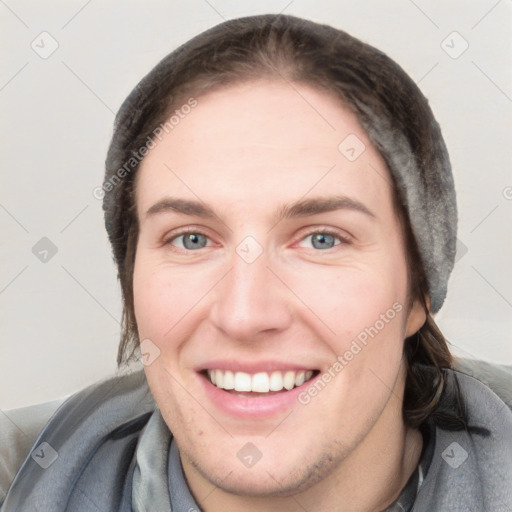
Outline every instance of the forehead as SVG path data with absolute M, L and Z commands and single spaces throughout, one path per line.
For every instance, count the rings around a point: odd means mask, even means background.
M 238 201 L 243 203 L 248 196 L 260 195 L 260 205 L 276 200 L 291 201 L 310 192 L 318 195 L 349 192 L 353 197 L 366 196 L 367 201 L 374 202 L 391 200 L 391 179 L 383 159 L 370 141 L 353 113 L 332 95 L 308 85 L 266 80 L 227 86 L 195 98 L 197 105 L 192 108 L 176 106 L 172 128 L 155 140 L 155 145 L 141 163 L 137 178 L 137 200 L 139 215 L 149 207 L 151 202 L 168 193 L 196 199 L 217 201 L 225 205 Z

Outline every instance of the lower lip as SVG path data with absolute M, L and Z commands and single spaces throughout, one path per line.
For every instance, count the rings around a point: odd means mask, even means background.
M 225 413 L 238 418 L 260 419 L 269 418 L 284 412 L 298 402 L 298 395 L 311 384 L 315 379 L 313 378 L 301 385 L 290 390 L 268 395 L 269 396 L 262 395 L 251 397 L 236 395 L 218 388 L 209 381 L 204 375 L 200 374 L 199 376 L 206 394 L 212 403 L 219 409 Z

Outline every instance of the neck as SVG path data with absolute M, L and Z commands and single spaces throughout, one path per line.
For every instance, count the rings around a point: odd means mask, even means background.
M 188 482 L 192 492 L 204 512 L 219 512 L 227 510 L 234 512 L 251 510 L 253 512 L 302 512 L 306 510 L 331 510 L 341 512 L 375 512 L 382 511 L 394 502 L 417 466 L 421 453 L 423 441 L 420 431 L 407 428 L 402 420 L 402 410 L 404 382 L 403 376 L 397 382 L 386 407 L 372 429 L 351 454 L 339 463 L 327 477 L 305 490 L 291 496 L 245 496 L 235 495 L 213 485 L 194 469 L 191 464 L 182 458 L 183 465 Z

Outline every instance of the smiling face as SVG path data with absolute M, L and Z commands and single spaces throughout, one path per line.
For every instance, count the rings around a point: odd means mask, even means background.
M 140 338 L 161 352 L 145 369 L 149 385 L 165 420 L 178 442 L 187 479 L 195 492 L 213 482 L 223 491 L 256 496 L 283 495 L 335 480 L 364 461 L 376 460 L 376 449 L 403 441 L 402 398 L 405 375 L 402 357 L 403 339 L 420 328 L 425 318 L 418 304 L 409 309 L 406 258 L 400 224 L 393 206 L 391 180 L 384 162 L 352 114 L 330 95 L 303 85 L 262 81 L 233 85 L 198 97 L 198 106 L 168 133 L 144 158 L 137 178 L 136 201 L 140 228 L 133 276 L 135 311 Z

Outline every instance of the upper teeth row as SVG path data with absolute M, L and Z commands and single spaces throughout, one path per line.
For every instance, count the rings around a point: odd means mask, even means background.
M 240 392 L 258 392 L 263 393 L 271 391 L 280 391 L 283 389 L 290 390 L 296 386 L 299 386 L 312 377 L 314 371 L 274 371 L 270 375 L 266 372 L 257 373 L 252 375 L 248 373 L 227 371 L 217 369 L 206 371 L 211 382 L 219 388 L 227 390 L 234 390 Z

